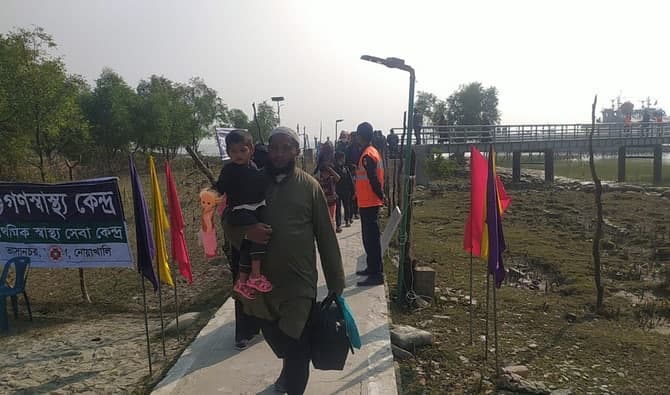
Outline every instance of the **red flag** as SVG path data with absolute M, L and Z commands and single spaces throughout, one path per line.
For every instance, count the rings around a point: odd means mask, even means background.
M 503 216 L 506 210 L 511 203 L 511 198 L 507 194 L 504 188 L 504 186 L 499 175 L 497 175 L 497 179 L 496 186 L 500 207 L 501 216 Z
M 470 158 L 471 180 L 470 212 L 466 224 L 463 244 L 465 252 L 472 252 L 472 256 L 483 257 L 488 257 L 488 246 L 483 244 L 488 243 L 487 233 L 485 228 L 487 185 L 489 169 L 489 161 L 472 145 Z M 512 202 L 507 194 L 501 181 L 500 176 L 496 175 L 496 185 L 501 217 Z
M 175 183 L 172 175 L 170 166 L 168 161 L 165 161 L 169 215 L 170 224 L 171 246 L 172 258 L 178 262 L 180 272 L 190 285 L 192 282 L 192 273 L 190 259 L 188 253 L 184 235 L 184 225 L 182 211 L 180 205 Z
M 481 248 L 482 238 L 485 216 L 485 206 L 488 171 L 488 165 L 487 161 L 474 145 L 472 146 L 470 158 L 471 182 L 470 207 L 470 211 L 466 225 L 463 244 L 465 251 L 470 252 L 475 256 L 481 256 Z

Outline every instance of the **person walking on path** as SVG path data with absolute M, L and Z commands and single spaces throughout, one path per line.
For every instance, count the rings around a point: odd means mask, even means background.
M 270 183 L 266 193 L 265 223 L 254 224 L 244 229 L 225 224 L 227 234 L 231 235 L 231 243 L 238 248 L 244 238 L 257 243 L 268 243 L 266 259 L 261 269 L 274 286 L 270 293 L 259 293 L 254 300 L 242 299 L 245 313 L 257 317 L 265 339 L 277 357 L 283 359 L 283 367 L 275 385 L 275 390 L 293 395 L 303 394 L 309 378 L 310 350 L 307 323 L 317 295 L 316 241 L 327 286 L 330 293 L 341 294 L 345 285 L 341 254 L 336 236 L 331 223 L 325 196 L 318 183 L 311 175 L 296 167 L 296 158 L 299 153 L 299 138 L 295 131 L 285 127 L 278 127 L 271 131 L 269 141 L 269 161 L 265 170 Z
M 337 197 L 336 220 L 336 232 L 341 232 L 343 222 L 345 227 L 350 227 L 352 220 L 352 204 L 355 187 L 349 169 L 345 163 L 345 154 L 342 152 L 336 152 L 335 157 L 335 170 L 338 174 L 340 178 L 336 186 Z M 344 211 L 344 219 L 343 217 L 342 208 Z
M 335 228 L 336 212 L 338 197 L 336 190 L 336 185 L 340 180 L 340 176 L 333 168 L 334 164 L 330 164 L 322 163 L 318 169 L 319 175 L 319 183 L 325 195 L 332 224 Z
M 356 170 L 356 194 L 361 219 L 362 239 L 367 256 L 367 267 L 363 270 L 357 271 L 357 275 L 367 275 L 366 279 L 357 283 L 358 286 L 369 286 L 380 285 L 384 283 L 384 278 L 382 262 L 380 233 L 379 214 L 380 209 L 384 204 L 385 199 L 383 189 L 384 176 L 383 161 L 381 155 L 372 144 L 373 130 L 371 123 L 363 122 L 357 127 L 357 135 L 362 151 Z

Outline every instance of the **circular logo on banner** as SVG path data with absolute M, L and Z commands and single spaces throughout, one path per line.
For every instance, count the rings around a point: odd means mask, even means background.
M 58 246 L 51 246 L 49 250 L 49 257 L 52 261 L 56 262 L 61 260 L 63 253 L 62 249 Z

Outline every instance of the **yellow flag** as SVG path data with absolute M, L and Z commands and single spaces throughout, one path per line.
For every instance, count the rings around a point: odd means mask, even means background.
M 156 252 L 156 262 L 158 269 L 160 280 L 165 283 L 173 287 L 174 286 L 168 262 L 168 257 L 165 238 L 165 232 L 169 230 L 169 222 L 164 207 L 153 156 L 149 156 L 149 160 L 150 178 L 152 190 L 152 214 L 153 230 Z

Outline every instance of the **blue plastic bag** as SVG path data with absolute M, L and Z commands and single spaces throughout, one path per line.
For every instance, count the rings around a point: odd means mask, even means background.
M 352 313 L 348 305 L 342 296 L 338 294 L 337 299 L 339 303 L 342 308 L 342 312 L 345 320 L 346 328 L 347 333 L 352 346 L 357 349 L 361 349 L 361 341 L 358 329 Z

